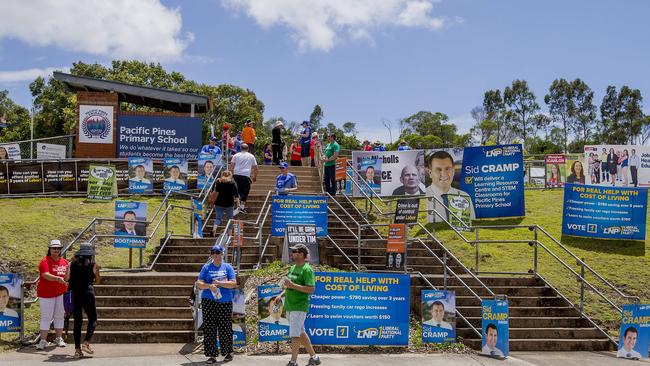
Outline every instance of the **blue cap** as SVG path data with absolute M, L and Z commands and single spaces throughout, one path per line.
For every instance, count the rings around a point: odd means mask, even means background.
M 279 165 L 279 168 L 288 168 L 289 165 L 285 162 L 281 162 Z
M 210 137 L 210 139 L 208 140 L 213 141 L 218 141 L 217 137 Z
M 224 252 L 224 250 L 223 246 L 216 244 L 211 248 L 211 252 L 215 252 L 222 253 Z
M 305 125 L 305 124 L 308 125 L 311 123 L 308 121 L 303 121 L 302 124 Z

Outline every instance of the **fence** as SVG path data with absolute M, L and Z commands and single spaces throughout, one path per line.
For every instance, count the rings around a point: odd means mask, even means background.
M 36 159 L 38 155 L 37 152 L 37 144 L 40 143 L 52 144 L 65 146 L 66 158 L 70 158 L 73 156 L 75 137 L 77 136 L 73 134 L 71 135 L 67 135 L 27 140 L 11 142 L 0 142 L 0 145 L 7 144 L 17 144 L 20 149 L 21 159 Z

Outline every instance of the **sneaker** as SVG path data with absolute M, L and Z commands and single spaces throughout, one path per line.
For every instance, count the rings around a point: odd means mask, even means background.
M 234 357 L 232 353 L 230 353 L 226 355 L 223 361 L 228 362 L 228 361 L 232 361 Z
M 57 347 L 66 347 L 67 344 L 66 343 L 63 339 L 62 337 L 57 337 L 54 342 L 55 343 Z
M 291 361 L 289 361 L 286 366 L 297 366 L 299 365 L 295 362 Z
M 320 360 L 319 356 L 313 356 L 315 357 L 310 357 L 309 361 L 307 365 L 308 366 L 314 366 L 319 365 L 321 364 L 321 360 Z
M 210 357 L 206 360 L 206 364 L 212 364 L 216 363 L 216 359 L 214 357 Z
M 48 343 L 45 339 L 41 339 L 37 345 L 36 344 L 36 349 L 39 350 L 44 350 Z

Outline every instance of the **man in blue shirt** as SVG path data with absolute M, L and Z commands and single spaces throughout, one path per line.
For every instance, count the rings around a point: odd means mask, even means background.
M 302 124 L 303 128 L 300 134 L 301 154 L 301 158 L 302 166 L 310 166 L 310 152 L 312 135 L 312 131 L 310 127 L 310 121 L 303 121 Z
M 407 145 L 406 141 L 402 140 L 399 145 L 397 149 L 399 151 L 408 151 L 412 149 Z
M 380 141 L 376 141 L 374 144 L 373 149 L 373 151 L 381 151 L 381 152 L 385 151 L 385 147 L 384 146 Z
M 203 155 L 207 157 L 211 157 L 213 158 L 217 156 L 222 154 L 222 152 L 221 148 L 217 145 L 217 141 L 218 141 L 216 137 L 211 137 L 208 144 L 203 146 L 201 150 L 200 151 L 200 155 Z
M 297 190 L 297 180 L 294 174 L 290 173 L 288 170 L 288 165 L 285 161 L 279 164 L 280 174 L 276 178 L 276 193 L 281 195 L 293 191 Z

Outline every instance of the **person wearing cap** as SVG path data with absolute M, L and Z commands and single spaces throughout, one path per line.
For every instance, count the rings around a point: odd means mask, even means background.
M 340 152 L 340 147 L 336 140 L 336 135 L 333 133 L 328 133 L 328 143 L 325 149 L 325 153 L 321 160 L 323 161 L 324 169 L 324 178 L 323 176 L 325 191 L 329 193 L 330 195 L 335 196 L 337 191 L 335 169 L 335 164 Z
M 312 167 L 320 167 L 320 162 L 321 142 L 319 138 L 319 136 L 317 132 L 313 132 L 312 136 L 310 152 L 311 164 Z
M 287 320 L 289 321 L 289 333 L 291 340 L 291 359 L 287 366 L 297 366 L 297 359 L 301 343 L 310 355 L 308 366 L 319 365 L 321 362 L 314 350 L 305 329 L 304 324 L 309 307 L 309 295 L 314 293 L 315 287 L 315 277 L 313 269 L 306 261 L 309 254 L 308 248 L 303 244 L 298 244 L 291 247 L 291 258 L 294 263 L 290 268 L 287 275 L 284 280 L 285 292 L 285 307 Z
M 301 158 L 302 166 L 310 166 L 310 149 L 312 132 L 309 121 L 303 121 L 302 126 L 303 128 L 300 134 L 300 143 L 301 149 L 300 153 Z
M 280 195 L 285 194 L 285 195 L 292 191 L 298 190 L 297 180 L 296 176 L 292 173 L 289 172 L 289 166 L 286 162 L 282 162 L 279 166 L 280 172 L 276 178 L 276 193 Z
M 381 152 L 385 151 L 385 147 L 384 146 L 380 141 L 376 141 L 374 144 L 373 149 L 371 150 L 376 151 L 381 151 Z
M 201 302 L 204 327 L 204 338 L 203 343 L 205 356 L 209 358 L 205 363 L 214 364 L 219 354 L 217 347 L 217 338 L 219 338 L 220 352 L 225 357 L 223 361 L 229 361 L 233 359 L 233 333 L 232 326 L 233 298 L 232 289 L 237 287 L 236 275 L 232 265 L 223 261 L 224 250 L 223 246 L 215 244 L 211 249 L 211 260 L 202 267 L 196 282 L 197 287 L 202 290 L 201 295 Z
M 246 119 L 245 126 L 242 131 L 241 135 L 243 143 L 246 143 L 249 147 L 249 152 L 254 155 L 255 153 L 255 143 L 257 139 L 255 130 L 253 127 L 253 121 L 250 119 Z
M 279 165 L 282 158 L 282 147 L 283 143 L 281 135 L 284 125 L 282 121 L 277 121 L 274 126 L 272 130 L 272 157 L 273 165 Z
M 407 144 L 405 140 L 401 140 L 399 146 L 398 145 L 397 151 L 408 151 L 412 149 L 407 145 Z
M 65 279 L 68 283 L 68 290 L 72 291 L 72 295 L 74 307 L 73 313 L 74 323 L 75 358 L 80 358 L 84 356 L 84 352 L 90 354 L 94 354 L 94 350 L 89 346 L 97 324 L 97 318 L 96 303 L 94 285 L 99 284 L 101 279 L 100 272 L 101 266 L 95 262 L 95 251 L 91 243 L 82 243 L 79 250 L 75 254 L 66 272 Z M 85 312 L 88 323 L 83 345 L 81 343 L 81 331 L 83 319 L 83 312 Z
M 202 156 L 214 158 L 218 155 L 222 155 L 222 151 L 221 149 L 217 144 L 218 139 L 215 137 L 211 137 L 208 144 L 203 146 L 200 151 L 200 156 Z
M 67 346 L 62 337 L 65 313 L 64 309 L 63 296 L 67 289 L 67 283 L 64 278 L 68 268 L 69 262 L 61 256 L 63 246 L 59 240 L 51 240 L 49 244 L 47 254 L 43 257 L 38 266 L 39 274 L 39 281 L 37 285 L 37 295 L 39 299 L 40 307 L 40 340 L 36 347 L 37 349 L 42 350 L 48 345 L 47 338 L 51 323 L 54 322 L 54 327 L 56 335 L 55 341 L 55 345 L 61 347 Z

